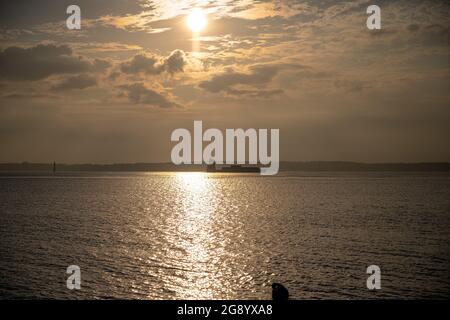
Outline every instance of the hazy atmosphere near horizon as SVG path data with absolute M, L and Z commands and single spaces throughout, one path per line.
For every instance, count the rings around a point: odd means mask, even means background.
M 193 120 L 202 120 L 205 128 L 280 128 L 280 160 L 332 160 L 375 162 L 450 162 L 449 53 L 449 4 L 445 1 L 249 1 L 138 1 L 134 0 L 76 1 L 81 9 L 81 30 L 68 30 L 66 9 L 72 1 L 19 1 L 1 3 L 0 95 L 0 162 L 58 162 L 73 163 L 170 162 L 170 134 L 176 128 L 192 128 Z M 366 8 L 372 3 L 382 7 L 382 29 L 368 30 Z M 184 21 L 195 7 L 200 7 L 207 20 L 201 31 L 195 33 Z
M 260 306 L 267 313 L 275 300 L 332 299 L 450 299 L 450 2 L 433 0 L 170 0 L 32 0 L 0 1 L 0 299 L 26 299 L 270 300 Z M 186 316 L 188 308 L 176 313 Z

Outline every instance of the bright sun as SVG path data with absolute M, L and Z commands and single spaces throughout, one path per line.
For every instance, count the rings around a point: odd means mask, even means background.
M 196 9 L 190 13 L 187 17 L 186 22 L 187 26 L 194 32 L 196 33 L 201 31 L 202 30 L 206 27 L 207 21 L 206 16 L 201 9 Z

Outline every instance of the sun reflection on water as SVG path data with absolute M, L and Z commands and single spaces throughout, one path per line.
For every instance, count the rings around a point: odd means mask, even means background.
M 171 200 L 170 209 L 164 217 L 162 233 L 164 247 L 160 249 L 165 253 L 157 258 L 160 263 L 160 267 L 156 276 L 163 280 L 163 289 L 172 294 L 174 299 L 219 299 L 236 298 L 238 290 L 254 280 L 246 269 L 248 257 L 240 251 L 247 244 L 243 243 L 246 234 L 242 232 L 241 212 L 244 207 L 237 205 L 234 192 L 236 185 L 226 176 L 220 174 L 200 172 L 183 172 L 181 173 L 172 173 L 164 178 L 171 187 L 168 196 Z
M 212 289 L 212 283 L 210 266 L 209 262 L 212 254 L 211 250 L 215 239 L 210 216 L 214 214 L 216 210 L 216 204 L 212 182 L 207 173 L 197 172 L 184 172 L 175 174 L 175 179 L 177 186 L 177 195 L 180 206 L 176 223 L 179 236 L 179 245 L 185 254 L 182 260 L 190 262 L 187 266 L 188 272 L 184 272 L 181 277 L 178 277 L 177 281 L 181 281 L 180 286 L 187 290 L 179 292 L 180 298 L 193 299 L 199 299 L 212 298 L 214 293 Z
M 203 172 L 183 172 L 179 173 L 176 173 L 175 176 L 177 180 L 178 181 L 187 189 L 194 192 L 202 192 L 202 191 L 206 192 L 207 190 L 207 184 L 208 174 Z

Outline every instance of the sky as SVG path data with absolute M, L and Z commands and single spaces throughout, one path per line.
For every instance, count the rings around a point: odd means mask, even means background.
M 134 1 L 126 0 L 28 1 L 17 0 L 0 3 L 0 162 L 53 162 L 78 163 L 169 162 L 172 147 L 171 132 L 178 128 L 193 129 L 193 120 L 203 120 L 203 128 L 280 128 L 280 159 L 287 161 L 314 161 L 409 162 L 450 161 L 450 4 L 445 1 L 300 0 L 278 1 L 223 0 L 217 1 Z M 208 25 L 198 33 L 193 33 L 186 24 L 186 17 L 196 9 L 204 12 Z M 66 7 L 76 3 L 81 9 L 81 30 L 68 30 Z M 381 8 L 381 30 L 369 30 L 366 25 L 367 7 L 374 4 Z

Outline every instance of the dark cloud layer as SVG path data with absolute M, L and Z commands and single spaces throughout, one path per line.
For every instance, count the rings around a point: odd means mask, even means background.
M 0 26 L 5 27 L 28 27 L 38 23 L 46 23 L 66 20 L 66 8 L 70 5 L 77 4 L 82 10 L 82 18 L 93 18 L 110 14 L 122 14 L 126 13 L 130 14 L 137 13 L 142 11 L 142 6 L 143 1 L 137 0 L 79 0 L 75 1 L 71 0 L 41 0 L 37 1 L 21 0 L 16 0 L 12 1 L 0 1 Z
M 263 87 L 270 83 L 273 79 L 286 66 L 280 65 L 257 65 L 249 68 L 249 72 L 241 72 L 230 69 L 221 74 L 215 75 L 210 80 L 202 81 L 199 85 L 199 87 L 212 93 L 225 92 L 232 95 L 244 95 L 259 98 L 267 98 L 284 92 L 280 89 L 268 90 L 259 87 Z M 254 87 L 251 89 L 235 88 L 238 86 Z
M 178 107 L 178 105 L 170 100 L 160 93 L 152 89 L 147 88 L 141 83 L 133 83 L 135 84 L 121 86 L 120 88 L 126 92 L 126 95 L 131 102 L 137 104 L 143 104 L 155 106 L 163 108 L 167 108 Z
M 224 73 L 218 75 L 214 75 L 211 79 L 201 82 L 199 86 L 204 89 L 211 92 L 215 92 L 225 91 L 231 87 L 235 85 L 258 85 L 268 83 L 275 76 L 278 71 L 277 67 L 269 66 L 259 66 L 251 68 L 250 73 L 245 73 L 236 71 L 232 69 L 229 69 Z
M 163 72 L 167 72 L 172 74 L 183 71 L 187 61 L 185 53 L 181 50 L 174 50 L 170 55 L 164 58 L 153 55 L 149 56 L 142 54 L 136 55 L 131 59 L 121 64 L 120 69 L 123 73 L 130 74 L 145 73 L 143 74 L 155 75 L 160 74 Z
M 94 86 L 97 84 L 95 77 L 86 74 L 83 74 L 71 77 L 70 77 L 53 86 L 52 89 L 55 91 L 65 91 L 79 89 L 83 89 Z
M 149 57 L 140 54 L 135 56 L 130 60 L 121 64 L 121 68 L 120 68 L 123 73 L 129 74 L 133 74 L 142 72 L 148 74 L 158 74 L 161 72 L 161 68 L 157 65 L 158 61 L 155 57 L 151 56 Z
M 38 45 L 33 47 L 25 48 L 13 46 L 0 51 L 0 79 L 16 81 L 34 81 L 44 79 L 50 76 L 54 75 L 86 72 L 98 70 L 107 67 L 107 62 L 103 62 L 99 59 L 92 63 L 85 59 L 73 55 L 71 48 L 65 45 L 58 46 L 56 45 Z

